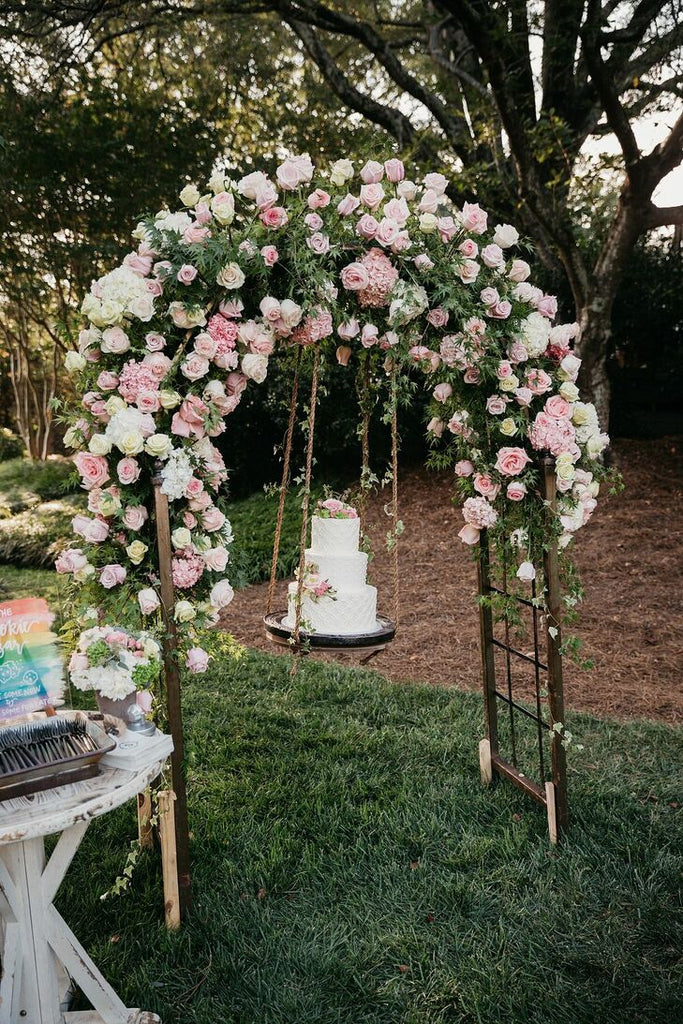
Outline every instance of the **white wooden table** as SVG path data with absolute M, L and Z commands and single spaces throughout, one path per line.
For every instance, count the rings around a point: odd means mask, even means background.
M 0 916 L 2 923 L 2 978 L 0 982 L 0 1024 L 154 1024 L 160 1020 L 155 1014 L 127 1008 L 109 985 L 52 903 L 91 820 L 120 806 L 144 790 L 158 776 L 163 765 L 155 751 L 155 760 L 136 770 L 104 768 L 98 777 L 0 803 Z M 69 1012 L 65 1002 L 72 978 L 95 1009 L 91 1011 Z M 49 861 L 45 857 L 44 836 L 61 833 Z

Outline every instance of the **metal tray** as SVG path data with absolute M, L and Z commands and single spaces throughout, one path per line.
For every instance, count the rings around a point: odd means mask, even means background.
M 114 749 L 116 742 L 114 738 L 107 735 L 101 727 L 76 712 L 58 717 L 77 717 L 84 726 L 87 733 L 97 745 L 97 750 L 56 760 L 47 764 L 0 774 L 0 802 L 93 777 L 100 773 L 99 761 L 107 753 Z

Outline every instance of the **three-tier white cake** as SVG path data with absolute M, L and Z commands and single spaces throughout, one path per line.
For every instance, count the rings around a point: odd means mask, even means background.
M 301 611 L 301 624 L 304 631 L 333 636 L 347 636 L 371 633 L 377 629 L 377 589 L 366 582 L 368 555 L 359 550 L 360 518 L 340 518 L 315 515 L 312 518 L 311 547 L 306 550 L 306 567 L 308 578 L 302 594 Z M 282 624 L 290 629 L 295 627 L 298 581 L 293 581 L 288 588 L 288 613 Z

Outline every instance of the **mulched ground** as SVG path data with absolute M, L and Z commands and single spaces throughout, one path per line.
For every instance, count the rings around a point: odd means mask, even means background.
M 603 496 L 590 524 L 576 537 L 575 554 L 587 594 L 575 630 L 585 643 L 581 654 L 594 661 L 594 668 L 584 671 L 565 659 L 565 701 L 568 707 L 621 718 L 642 717 L 672 722 L 683 721 L 683 438 L 651 441 L 620 441 L 615 444 L 614 461 L 623 474 L 626 490 L 617 497 Z M 402 475 L 400 491 L 401 517 L 406 527 L 401 543 L 401 625 L 395 641 L 370 664 L 391 680 L 414 680 L 478 690 L 480 683 L 475 568 L 468 549 L 455 537 L 462 521 L 451 505 L 451 475 L 413 470 Z M 266 639 L 261 621 L 265 608 L 267 585 L 256 585 L 239 592 L 227 612 L 225 626 L 245 645 L 282 652 Z M 370 503 L 368 521 L 377 554 L 371 566 L 371 580 L 380 590 L 380 611 L 392 615 L 391 566 L 381 541 L 388 527 L 383 508 L 386 498 L 378 497 Z M 276 608 L 285 607 L 285 582 L 278 584 Z M 521 694 L 530 692 L 520 677 Z

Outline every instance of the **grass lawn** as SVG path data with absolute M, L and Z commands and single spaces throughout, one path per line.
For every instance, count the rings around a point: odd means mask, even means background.
M 57 901 L 68 921 L 128 1004 L 157 1011 L 166 1024 L 563 1024 L 670 1024 L 683 1018 L 683 992 L 674 985 L 683 929 L 675 916 L 681 865 L 680 734 L 664 726 L 642 723 L 623 725 L 572 715 L 572 728 L 586 750 L 570 754 L 571 833 L 560 851 L 549 849 L 543 813 L 506 784 L 486 792 L 479 783 L 477 744 L 482 732 L 480 699 L 454 690 L 390 684 L 377 675 L 309 661 L 290 679 L 288 659 L 247 653 L 186 684 L 185 697 L 195 905 L 190 922 L 176 935 L 164 931 L 157 855 L 142 856 L 129 894 L 100 904 L 99 898 L 121 870 L 135 827 L 134 804 L 93 823 Z

